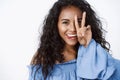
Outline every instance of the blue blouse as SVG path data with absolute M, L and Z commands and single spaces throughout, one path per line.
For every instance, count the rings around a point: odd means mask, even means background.
M 120 80 L 120 61 L 115 59 L 103 48 L 102 48 L 100 44 L 96 43 L 97 42 L 93 39 L 92 39 L 88 46 L 88 47 L 85 48 L 84 46 L 80 46 L 78 50 L 78 54 L 77 59 L 72 60 L 67 62 L 56 64 L 55 64 L 53 69 L 50 73 L 47 78 L 47 80 L 84 80 L 82 79 L 87 80 L 97 80 L 95 79 L 100 80 Z M 34 73 L 35 75 L 36 73 L 35 80 L 44 80 L 43 77 L 41 69 L 41 66 L 39 65 L 30 65 L 29 68 L 30 73 L 29 78 L 29 80 L 34 80 Z M 40 69 L 35 73 L 35 72 L 38 67 L 40 67 Z M 33 72 L 32 70 L 33 68 Z

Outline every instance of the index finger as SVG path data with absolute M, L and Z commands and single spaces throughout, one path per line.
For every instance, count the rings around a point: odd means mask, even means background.
M 78 20 L 77 19 L 77 15 L 75 15 L 75 27 L 77 31 L 79 28 Z
M 83 12 L 82 16 L 81 27 L 84 27 L 85 25 L 86 16 L 86 12 Z

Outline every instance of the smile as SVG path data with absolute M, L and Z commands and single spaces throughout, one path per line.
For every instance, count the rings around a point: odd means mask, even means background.
M 67 38 L 72 40 L 76 40 L 77 38 L 77 34 L 66 34 Z
M 68 37 L 76 37 L 78 35 L 76 34 L 67 34 Z

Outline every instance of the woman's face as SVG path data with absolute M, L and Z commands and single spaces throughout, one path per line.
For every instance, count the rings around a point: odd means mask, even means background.
M 58 30 L 61 37 L 64 41 L 65 41 L 66 45 L 71 46 L 75 46 L 78 41 L 77 36 L 75 25 L 75 15 L 79 16 L 78 17 L 78 21 L 80 25 L 81 21 L 82 15 L 82 11 L 78 8 L 73 6 L 70 6 L 63 8 L 59 16 L 58 25 Z

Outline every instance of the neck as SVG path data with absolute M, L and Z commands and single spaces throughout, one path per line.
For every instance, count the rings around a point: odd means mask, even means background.
M 64 58 L 64 62 L 72 60 L 76 58 L 76 52 L 73 46 L 70 46 L 66 45 L 63 52 Z

